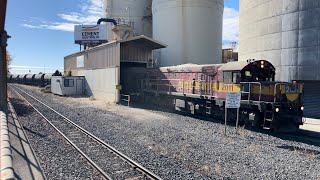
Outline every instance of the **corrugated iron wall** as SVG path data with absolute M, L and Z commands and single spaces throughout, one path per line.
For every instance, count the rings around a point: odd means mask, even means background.
M 152 59 L 152 49 L 148 47 L 144 46 L 140 46 L 135 44 L 121 44 L 121 57 L 120 55 L 121 62 L 130 62 L 141 63 L 145 63 L 150 59 Z
M 320 118 L 320 83 L 319 81 L 317 82 L 304 82 L 304 99 L 305 111 L 304 113 L 305 117 L 312 118 Z
M 119 67 L 120 65 L 120 43 L 116 42 L 112 42 L 114 43 L 109 43 L 104 45 L 98 46 L 94 48 L 87 50 L 74 54 L 67 56 L 64 59 L 64 68 L 66 72 L 69 68 L 70 69 L 76 74 L 78 73 L 74 72 L 78 70 L 89 69 L 102 69 L 110 67 Z M 85 57 L 84 58 L 84 66 L 82 67 L 77 67 L 77 57 L 81 56 Z
M 113 44 L 109 44 L 106 46 L 101 46 L 88 50 L 86 54 L 85 55 L 85 65 L 84 69 L 100 69 L 110 67 L 119 67 L 120 65 L 120 43 L 111 43 Z

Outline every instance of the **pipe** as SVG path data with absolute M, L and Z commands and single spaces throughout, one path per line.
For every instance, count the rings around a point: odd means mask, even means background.
M 117 25 L 117 23 L 114 19 L 106 18 L 100 18 L 97 23 L 98 25 L 102 23 L 100 22 L 111 22 L 115 25 Z

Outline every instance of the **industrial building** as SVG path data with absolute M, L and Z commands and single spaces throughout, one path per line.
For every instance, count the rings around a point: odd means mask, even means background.
M 222 51 L 222 63 L 226 63 L 231 62 L 238 61 L 238 52 L 235 52 L 233 48 L 223 48 Z
M 320 100 L 320 60 L 320 20 L 320 0 L 266 0 L 262 1 L 250 0 L 240 0 L 240 22 L 239 45 L 239 61 L 245 61 L 248 59 L 264 59 L 270 61 L 275 65 L 277 70 L 276 75 L 276 79 L 280 81 L 296 81 L 305 83 L 304 90 L 305 98 L 305 116 L 319 118 L 320 116 L 320 109 L 318 105 Z
M 120 94 L 120 90 L 130 83 L 135 77 L 128 77 L 125 72 L 121 74 L 122 71 L 126 72 L 133 68 L 137 71 L 141 68 L 152 67 L 152 61 L 148 61 L 152 58 L 152 51 L 156 49 L 164 48 L 167 46 L 163 44 L 145 36 L 136 36 L 125 40 L 113 41 L 79 52 L 69 55 L 64 58 L 64 71 L 71 71 L 72 76 L 85 76 L 85 94 L 89 96 L 93 96 L 97 99 L 102 99 L 108 102 L 119 102 Z
M 222 24 L 224 4 L 224 0 L 191 0 L 187 1 L 175 0 L 141 0 L 132 2 L 125 0 L 104 0 L 104 18 L 114 19 L 116 23 L 107 23 L 107 32 L 108 42 L 100 45 L 89 45 L 90 48 L 64 57 L 64 71 L 71 71 L 72 76 L 85 76 L 85 94 L 96 98 L 105 100 L 109 102 L 119 102 L 120 92 L 126 92 L 126 85 L 132 86 L 133 78 L 138 78 L 130 76 L 130 72 L 137 74 L 147 68 L 184 64 L 185 63 L 206 64 L 221 63 L 222 51 Z

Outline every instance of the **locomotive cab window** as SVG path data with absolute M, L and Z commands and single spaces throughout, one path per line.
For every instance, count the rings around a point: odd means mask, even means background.
M 64 82 L 64 86 L 67 87 L 74 87 L 74 80 L 72 79 L 65 79 Z
M 237 84 L 240 83 L 241 79 L 241 73 L 239 72 L 233 72 L 232 75 L 232 83 L 233 83 Z
M 241 73 L 237 71 L 235 72 L 229 71 L 231 72 L 224 72 L 223 75 L 224 83 L 233 83 L 235 84 L 240 82 L 241 80 Z
M 231 71 L 229 72 L 223 72 L 223 79 L 224 83 L 232 83 L 232 72 Z

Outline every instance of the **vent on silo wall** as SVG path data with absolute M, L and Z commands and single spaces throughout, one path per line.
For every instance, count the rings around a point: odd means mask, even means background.
M 154 53 L 158 66 L 169 66 L 189 63 L 204 64 L 221 63 L 222 51 L 221 53 L 222 41 L 222 25 L 224 4 L 224 0 L 153 0 L 152 6 L 153 20 L 153 38 L 163 43 L 168 45 L 168 47 L 159 51 Z
M 271 61 L 277 69 L 277 80 L 285 81 L 300 80 L 320 80 L 320 5 L 320 0 L 265 0 L 261 1 L 253 0 L 240 0 L 240 21 L 239 44 L 239 60 L 242 61 L 249 59 L 265 59 Z

